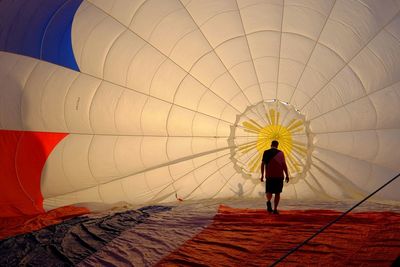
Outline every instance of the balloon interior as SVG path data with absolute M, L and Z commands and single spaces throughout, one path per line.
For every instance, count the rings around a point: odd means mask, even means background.
M 68 221 L 71 228 L 82 223 L 95 224 L 91 216 L 125 208 L 110 224 L 126 220 L 161 222 L 165 229 L 173 228 L 165 218 L 187 221 L 190 227 L 181 226 L 182 236 L 157 233 L 165 244 L 174 239 L 179 253 L 170 254 L 172 245 L 161 246 L 159 256 L 150 256 L 147 260 L 124 245 L 130 263 L 149 266 L 157 263 L 161 266 L 185 261 L 207 265 L 238 264 L 245 255 L 232 253 L 231 258 L 213 262 L 185 251 L 180 245 L 198 238 L 226 237 L 215 221 L 225 216 L 239 223 L 246 216 L 260 227 L 270 227 L 271 219 L 265 211 L 265 184 L 260 181 L 260 168 L 263 152 L 270 148 L 271 140 L 277 140 L 285 156 L 291 179 L 283 188 L 280 219 L 297 227 L 296 218 L 304 216 L 309 207 L 320 227 L 364 198 L 398 174 L 400 170 L 400 1 L 392 1 L 208 0 L 82 0 L 0 0 L 0 224 L 4 230 L 0 234 L 4 241 L 19 235 L 32 235 Z M 399 233 L 400 178 L 372 196 L 360 217 L 351 217 L 355 226 L 363 218 L 376 225 L 382 223 L 380 210 L 389 212 L 384 228 Z M 116 226 L 121 232 L 101 241 L 103 249 L 127 232 L 140 237 L 151 223 L 144 223 L 142 231 L 133 223 Z M 251 265 L 271 263 L 292 247 L 289 239 Z M 391 247 L 399 249 L 399 234 L 391 237 L 383 233 L 363 241 L 346 232 L 357 244 L 375 246 L 379 240 L 395 240 Z M 399 256 L 388 248 L 373 255 L 389 265 Z M 316 263 L 313 258 L 298 254 L 293 259 L 298 262 Z M 88 252 L 86 264 L 95 265 L 103 263 Z M 351 263 L 345 248 L 334 253 Z M 368 253 L 361 248 L 357 263 L 362 264 Z M 202 250 L 219 251 L 210 241 Z M 68 263 L 75 264 L 84 262 L 71 256 Z M 278 238 L 288 227 L 274 230 Z M 33 220 L 42 221 L 42 226 L 33 226 Z M 22 230 L 28 219 L 31 228 Z M 319 228 L 310 226 L 310 235 Z M 220 229 L 208 235 L 209 228 Z M 344 220 L 344 228 L 353 226 Z M 296 239 L 299 244 L 306 235 Z M 6 265 L 13 263 L 8 257 Z

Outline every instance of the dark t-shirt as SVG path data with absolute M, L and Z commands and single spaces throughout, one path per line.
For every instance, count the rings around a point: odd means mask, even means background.
M 267 164 L 268 166 L 269 161 L 279 152 L 279 150 L 275 148 L 272 148 L 264 151 L 262 160 L 266 166 Z
M 284 172 L 288 173 L 287 172 L 287 168 L 284 155 L 283 152 L 275 148 L 271 148 L 271 149 L 264 151 L 263 158 L 263 163 L 265 164 L 266 168 L 266 177 L 273 178 L 283 178 L 284 176 Z

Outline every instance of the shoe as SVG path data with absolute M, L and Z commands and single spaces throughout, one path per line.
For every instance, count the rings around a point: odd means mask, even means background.
M 269 201 L 266 202 L 267 207 L 267 211 L 269 212 L 273 212 L 271 202 Z
M 279 214 L 278 210 L 275 209 L 273 212 L 273 214 Z

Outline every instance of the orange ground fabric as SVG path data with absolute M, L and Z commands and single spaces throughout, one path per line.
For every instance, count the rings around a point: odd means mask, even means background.
M 87 208 L 70 206 L 65 206 L 52 210 L 48 212 L 37 215 L 28 215 L 16 217 L 10 217 L 0 218 L 0 240 L 3 239 L 20 234 L 27 233 L 43 228 L 47 226 L 59 223 L 64 220 L 91 212 Z
M 159 262 L 157 266 L 269 266 L 292 248 L 306 239 L 319 229 L 340 215 L 340 212 L 329 210 L 301 210 L 281 211 L 281 215 L 272 215 L 261 209 L 236 209 L 225 206 L 221 206 L 212 224 L 178 249 Z M 390 266 L 400 254 L 400 213 L 388 212 L 361 212 L 359 213 L 350 213 L 312 240 L 298 251 L 290 255 L 277 266 Z

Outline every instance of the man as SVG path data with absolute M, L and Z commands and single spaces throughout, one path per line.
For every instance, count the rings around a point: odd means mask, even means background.
M 266 203 L 268 212 L 272 212 L 275 214 L 279 214 L 277 207 L 279 203 L 280 198 L 280 194 L 282 191 L 283 186 L 284 174 L 285 172 L 286 177 L 285 179 L 288 184 L 289 180 L 289 176 L 285 159 L 284 153 L 277 149 L 279 144 L 278 141 L 275 140 L 271 142 L 271 149 L 264 151 L 261 166 L 261 183 L 266 177 L 266 195 L 267 201 Z M 274 203 L 274 210 L 272 210 L 271 200 L 272 198 L 272 194 L 275 194 Z

